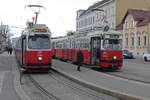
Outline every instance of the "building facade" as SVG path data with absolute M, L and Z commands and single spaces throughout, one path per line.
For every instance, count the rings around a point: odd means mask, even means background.
M 95 27 L 101 27 L 103 24 L 103 19 L 107 19 L 108 23 L 110 27 L 110 28 L 115 29 L 116 27 L 121 21 L 123 17 L 128 9 L 149 9 L 150 5 L 150 4 L 149 0 L 103 0 L 96 3 L 91 6 L 86 10 L 79 10 L 77 11 L 76 24 L 76 32 L 79 33 L 86 33 L 95 29 Z M 104 11 L 92 11 L 92 9 L 101 9 Z
M 16 45 L 17 40 L 18 42 L 19 37 L 15 37 L 14 39 L 13 37 L 11 43 L 12 47 L 15 47 Z
M 6 42 L 7 38 L 7 34 L 9 31 L 9 26 L 7 25 L 2 25 L 2 24 L 1 22 L 0 31 L 0 51 L 5 49 L 6 44 L 8 44 Z
M 145 52 L 146 53 L 150 52 L 150 11 L 148 10 L 143 10 L 129 9 L 126 13 L 122 20 L 120 24 L 117 25 L 117 30 L 121 32 L 122 32 L 123 36 L 123 49 L 128 50 L 134 53 L 134 55 L 138 56 L 142 56 Z

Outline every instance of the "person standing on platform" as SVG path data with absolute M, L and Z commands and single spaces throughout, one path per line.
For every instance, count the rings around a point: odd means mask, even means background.
M 11 46 L 9 49 L 10 53 L 11 56 L 13 50 Z
M 80 69 L 80 65 L 81 67 L 84 60 L 84 57 L 82 52 L 79 48 L 79 50 L 77 54 L 77 65 L 78 63 L 77 71 L 81 71 Z

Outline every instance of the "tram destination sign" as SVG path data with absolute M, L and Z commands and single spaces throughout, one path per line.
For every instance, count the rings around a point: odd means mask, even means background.
M 47 32 L 47 30 L 45 29 L 35 29 L 32 31 L 37 32 Z

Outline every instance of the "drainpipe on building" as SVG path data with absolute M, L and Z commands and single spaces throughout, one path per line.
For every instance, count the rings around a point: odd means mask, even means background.
M 147 40 L 148 44 L 147 42 L 147 53 L 150 53 L 150 22 L 148 25 L 148 29 L 147 36 L 148 34 L 147 38 L 148 36 Z
M 134 35 L 135 33 L 134 38 L 134 52 L 137 57 L 137 50 L 136 52 L 137 44 L 137 27 L 135 25 Z
M 0 52 L 2 49 L 2 23 L 1 21 L 1 26 L 0 39 Z
M 125 47 L 125 36 L 124 27 L 124 23 L 123 25 L 123 32 L 122 45 L 123 45 L 122 48 L 124 51 Z

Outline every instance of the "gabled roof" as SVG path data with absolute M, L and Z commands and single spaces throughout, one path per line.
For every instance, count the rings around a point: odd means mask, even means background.
M 103 1 L 99 1 L 91 6 L 80 15 L 80 17 L 90 12 L 91 12 L 91 10 L 99 5 L 101 5 L 111 0 L 101 0 Z
M 136 27 L 137 25 L 137 27 L 147 25 L 150 21 L 150 10 L 144 10 L 132 9 L 128 9 L 128 10 L 125 15 L 120 24 L 119 23 L 116 27 L 117 30 L 123 29 L 123 23 L 124 23 L 126 18 L 129 14 L 133 16 L 134 20 L 137 21 Z

